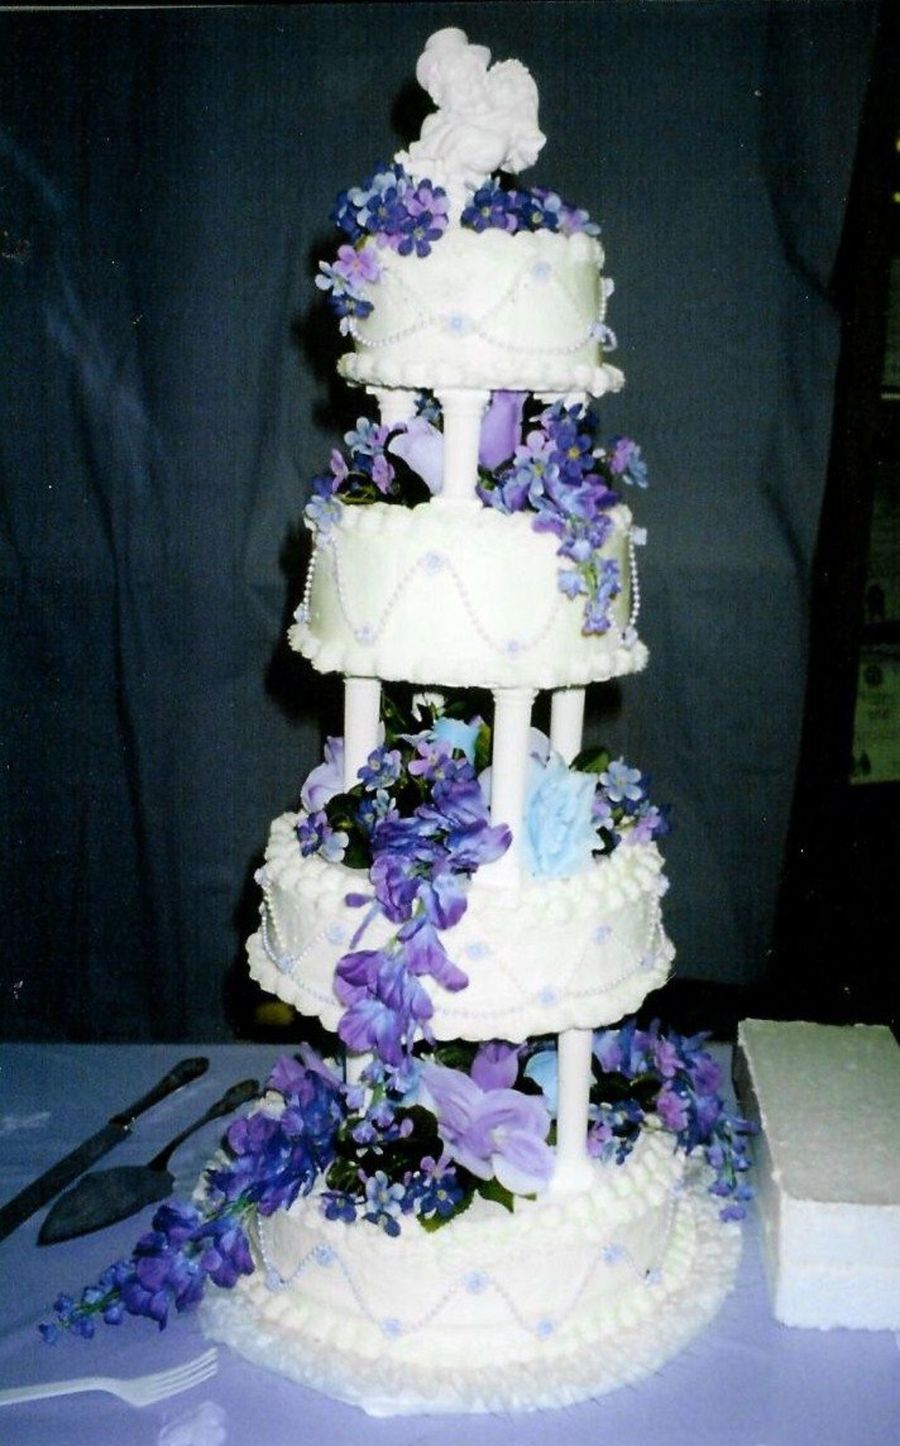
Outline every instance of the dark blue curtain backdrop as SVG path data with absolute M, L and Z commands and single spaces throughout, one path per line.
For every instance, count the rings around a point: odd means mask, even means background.
M 653 775 L 655 797 L 673 803 L 668 916 L 683 977 L 753 981 L 765 959 L 797 759 L 812 555 L 825 474 L 840 320 L 828 297 L 854 154 L 874 14 L 867 3 L 607 3 L 597 4 L 397 4 L 6 14 L 0 15 L 0 595 L 2 610 L 2 1034 L 8 1037 L 214 1038 L 227 1034 L 226 980 L 240 971 L 241 935 L 253 926 L 252 879 L 272 816 L 295 803 L 335 690 L 286 649 L 283 630 L 302 581 L 301 513 L 309 480 L 364 400 L 333 382 L 337 329 L 319 316 L 314 261 L 336 245 L 327 217 L 334 195 L 410 139 L 425 109 L 413 82 L 415 60 L 431 31 L 454 22 L 500 57 L 520 56 L 538 80 L 547 145 L 532 175 L 602 219 L 626 391 L 602 406 L 608 427 L 640 438 L 651 470 L 651 491 L 635 500 L 649 535 L 643 570 L 649 671 L 594 695 L 590 726 Z

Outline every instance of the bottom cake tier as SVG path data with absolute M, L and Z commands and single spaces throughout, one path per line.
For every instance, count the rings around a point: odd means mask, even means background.
M 595 1183 L 588 1191 L 518 1201 L 513 1214 L 484 1199 L 433 1233 L 407 1217 L 395 1238 L 368 1224 L 327 1220 L 314 1194 L 256 1224 L 256 1272 L 231 1291 L 214 1291 L 202 1308 L 205 1331 L 251 1360 L 375 1415 L 532 1410 L 560 1406 L 598 1395 L 657 1370 L 712 1318 L 730 1288 L 740 1249 L 739 1230 L 719 1219 L 720 1202 L 708 1194 L 709 1171 L 673 1152 L 671 1138 L 646 1132 L 624 1164 L 594 1162 Z

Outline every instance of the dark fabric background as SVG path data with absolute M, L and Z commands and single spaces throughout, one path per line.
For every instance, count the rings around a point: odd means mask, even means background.
M 430 31 L 454 22 L 500 57 L 518 55 L 537 78 L 547 143 L 531 183 L 552 185 L 602 219 L 627 391 L 602 407 L 607 425 L 642 440 L 653 485 L 636 503 L 650 534 L 643 565 L 648 672 L 594 695 L 590 725 L 653 775 L 655 798 L 673 802 L 668 919 L 685 977 L 752 981 L 764 964 L 797 757 L 812 551 L 824 481 L 839 325 L 828 295 L 852 165 L 873 20 L 869 4 L 360 4 L 258 9 L 4 14 L 0 18 L 0 601 L 3 623 L 1 1031 L 7 1037 L 213 1038 L 228 1033 L 228 980 L 242 975 L 241 937 L 253 924 L 253 873 L 273 814 L 295 803 L 336 690 L 285 649 L 283 629 L 303 577 L 299 520 L 308 480 L 362 402 L 331 379 L 339 339 L 315 302 L 314 261 L 335 248 L 327 217 L 334 195 L 410 139 L 426 107 L 413 83 L 415 61 Z

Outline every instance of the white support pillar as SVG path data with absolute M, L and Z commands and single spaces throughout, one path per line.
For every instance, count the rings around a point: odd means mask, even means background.
M 589 1029 L 569 1029 L 558 1036 L 558 1106 L 556 1164 L 551 1189 L 557 1193 L 571 1193 L 589 1187 L 592 1177 L 590 1162 L 586 1150 L 589 1098 L 592 1074 L 592 1046 L 593 1032 Z M 583 688 L 555 689 L 551 703 L 551 744 L 569 765 L 582 748 L 585 693 Z
M 380 744 L 380 713 L 381 687 L 379 679 L 352 677 L 346 677 L 344 681 L 344 786 L 346 790 L 356 785 L 358 771 L 367 761 L 370 754 Z
M 506 823 L 512 829 L 513 837 L 509 850 L 485 871 L 485 878 L 496 884 L 515 886 L 520 878 L 520 840 L 529 762 L 529 736 L 535 691 L 525 688 L 503 688 L 494 691 L 493 739 L 491 769 L 491 821 L 494 825 Z
M 550 742 L 552 746 L 562 757 L 567 764 L 571 763 L 581 750 L 582 744 L 585 698 L 585 688 L 574 687 L 554 690 L 551 700 Z
M 570 1029 L 560 1034 L 558 1040 L 558 1103 L 556 1159 L 550 1191 L 562 1194 L 573 1193 L 590 1187 L 593 1175 L 586 1147 L 587 1117 L 591 1079 L 591 1065 L 593 1033 L 590 1029 Z
M 381 422 L 386 426 L 391 427 L 410 420 L 415 415 L 415 391 L 398 388 L 389 388 L 367 387 L 367 392 L 375 397 L 378 404 Z
M 490 398 L 490 392 L 486 390 L 462 389 L 449 389 L 435 393 L 443 414 L 444 454 L 444 479 L 439 499 L 443 502 L 475 502 L 479 447 L 482 416 Z

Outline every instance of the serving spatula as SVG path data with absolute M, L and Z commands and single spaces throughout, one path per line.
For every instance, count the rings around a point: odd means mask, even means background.
M 167 1167 L 170 1156 L 192 1134 L 208 1122 L 228 1115 L 260 1093 L 257 1081 L 249 1079 L 234 1085 L 199 1118 L 178 1134 L 145 1165 L 115 1167 L 86 1174 L 75 1186 L 59 1197 L 42 1224 L 38 1237 L 39 1244 L 57 1243 L 96 1231 L 128 1217 L 146 1206 L 168 1198 L 174 1187 L 174 1177 Z
M 206 1057 L 191 1057 L 180 1062 L 150 1090 L 127 1108 L 117 1113 L 101 1128 L 23 1189 L 11 1200 L 0 1208 L 0 1241 L 67 1187 L 106 1153 L 129 1136 L 137 1117 L 207 1071 L 209 1063 Z

